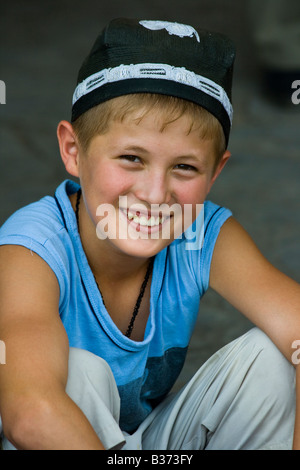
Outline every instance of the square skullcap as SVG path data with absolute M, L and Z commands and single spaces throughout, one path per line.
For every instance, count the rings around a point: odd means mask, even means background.
M 105 101 L 122 95 L 136 93 L 156 93 L 182 98 L 202 106 L 214 115 L 222 124 L 227 144 L 232 121 L 231 87 L 235 49 L 230 39 L 221 34 L 195 28 L 191 26 L 173 22 L 129 19 L 119 18 L 111 21 L 97 38 L 92 49 L 80 68 L 76 88 L 73 96 L 72 121 L 91 108 Z

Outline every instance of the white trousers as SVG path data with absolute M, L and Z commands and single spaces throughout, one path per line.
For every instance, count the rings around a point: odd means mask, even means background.
M 146 419 L 132 436 L 122 432 L 118 425 L 120 406 L 118 391 L 111 370 L 105 361 L 95 355 L 83 350 L 70 348 L 69 373 L 67 392 L 86 415 L 105 447 L 109 449 L 121 447 L 125 450 L 143 449 L 158 450 L 224 450 L 245 449 L 288 450 L 292 448 L 292 443 L 295 413 L 295 374 L 294 369 L 263 332 L 255 327 L 244 335 L 222 348 L 207 361 L 181 391 L 166 398 Z M 4 437 L 3 449 L 14 449 Z

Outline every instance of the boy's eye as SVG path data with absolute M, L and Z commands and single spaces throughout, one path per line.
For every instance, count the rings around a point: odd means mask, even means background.
M 179 164 L 175 166 L 175 169 L 177 169 L 185 171 L 195 171 L 193 172 L 197 171 L 196 167 L 195 167 L 191 165 L 185 164 Z
M 119 158 L 122 160 L 124 160 L 134 163 L 140 163 L 140 158 L 134 155 L 121 155 Z

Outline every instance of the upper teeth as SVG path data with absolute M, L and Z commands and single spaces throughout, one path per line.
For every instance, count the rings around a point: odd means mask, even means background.
M 128 212 L 128 218 L 129 220 L 133 220 L 136 223 L 143 226 L 153 226 L 158 225 L 163 223 L 165 219 L 166 218 L 162 216 L 162 217 L 157 216 L 157 217 L 152 216 L 149 218 L 144 217 L 146 216 L 142 216 L 140 217 L 135 214 L 131 213 L 133 212 Z

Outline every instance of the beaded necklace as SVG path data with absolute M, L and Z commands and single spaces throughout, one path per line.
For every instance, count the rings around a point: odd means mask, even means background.
M 132 316 L 125 335 L 126 337 L 130 338 L 134 325 L 135 320 L 138 314 L 139 310 L 149 278 L 153 267 L 154 258 L 151 258 L 142 284 L 140 290 L 133 312 Z M 79 189 L 77 193 L 75 212 L 77 223 L 78 228 L 78 232 L 80 235 L 79 222 L 79 209 L 81 194 L 81 189 Z M 100 288 L 94 274 L 95 281 L 102 298 L 103 303 L 105 307 L 104 299 Z

